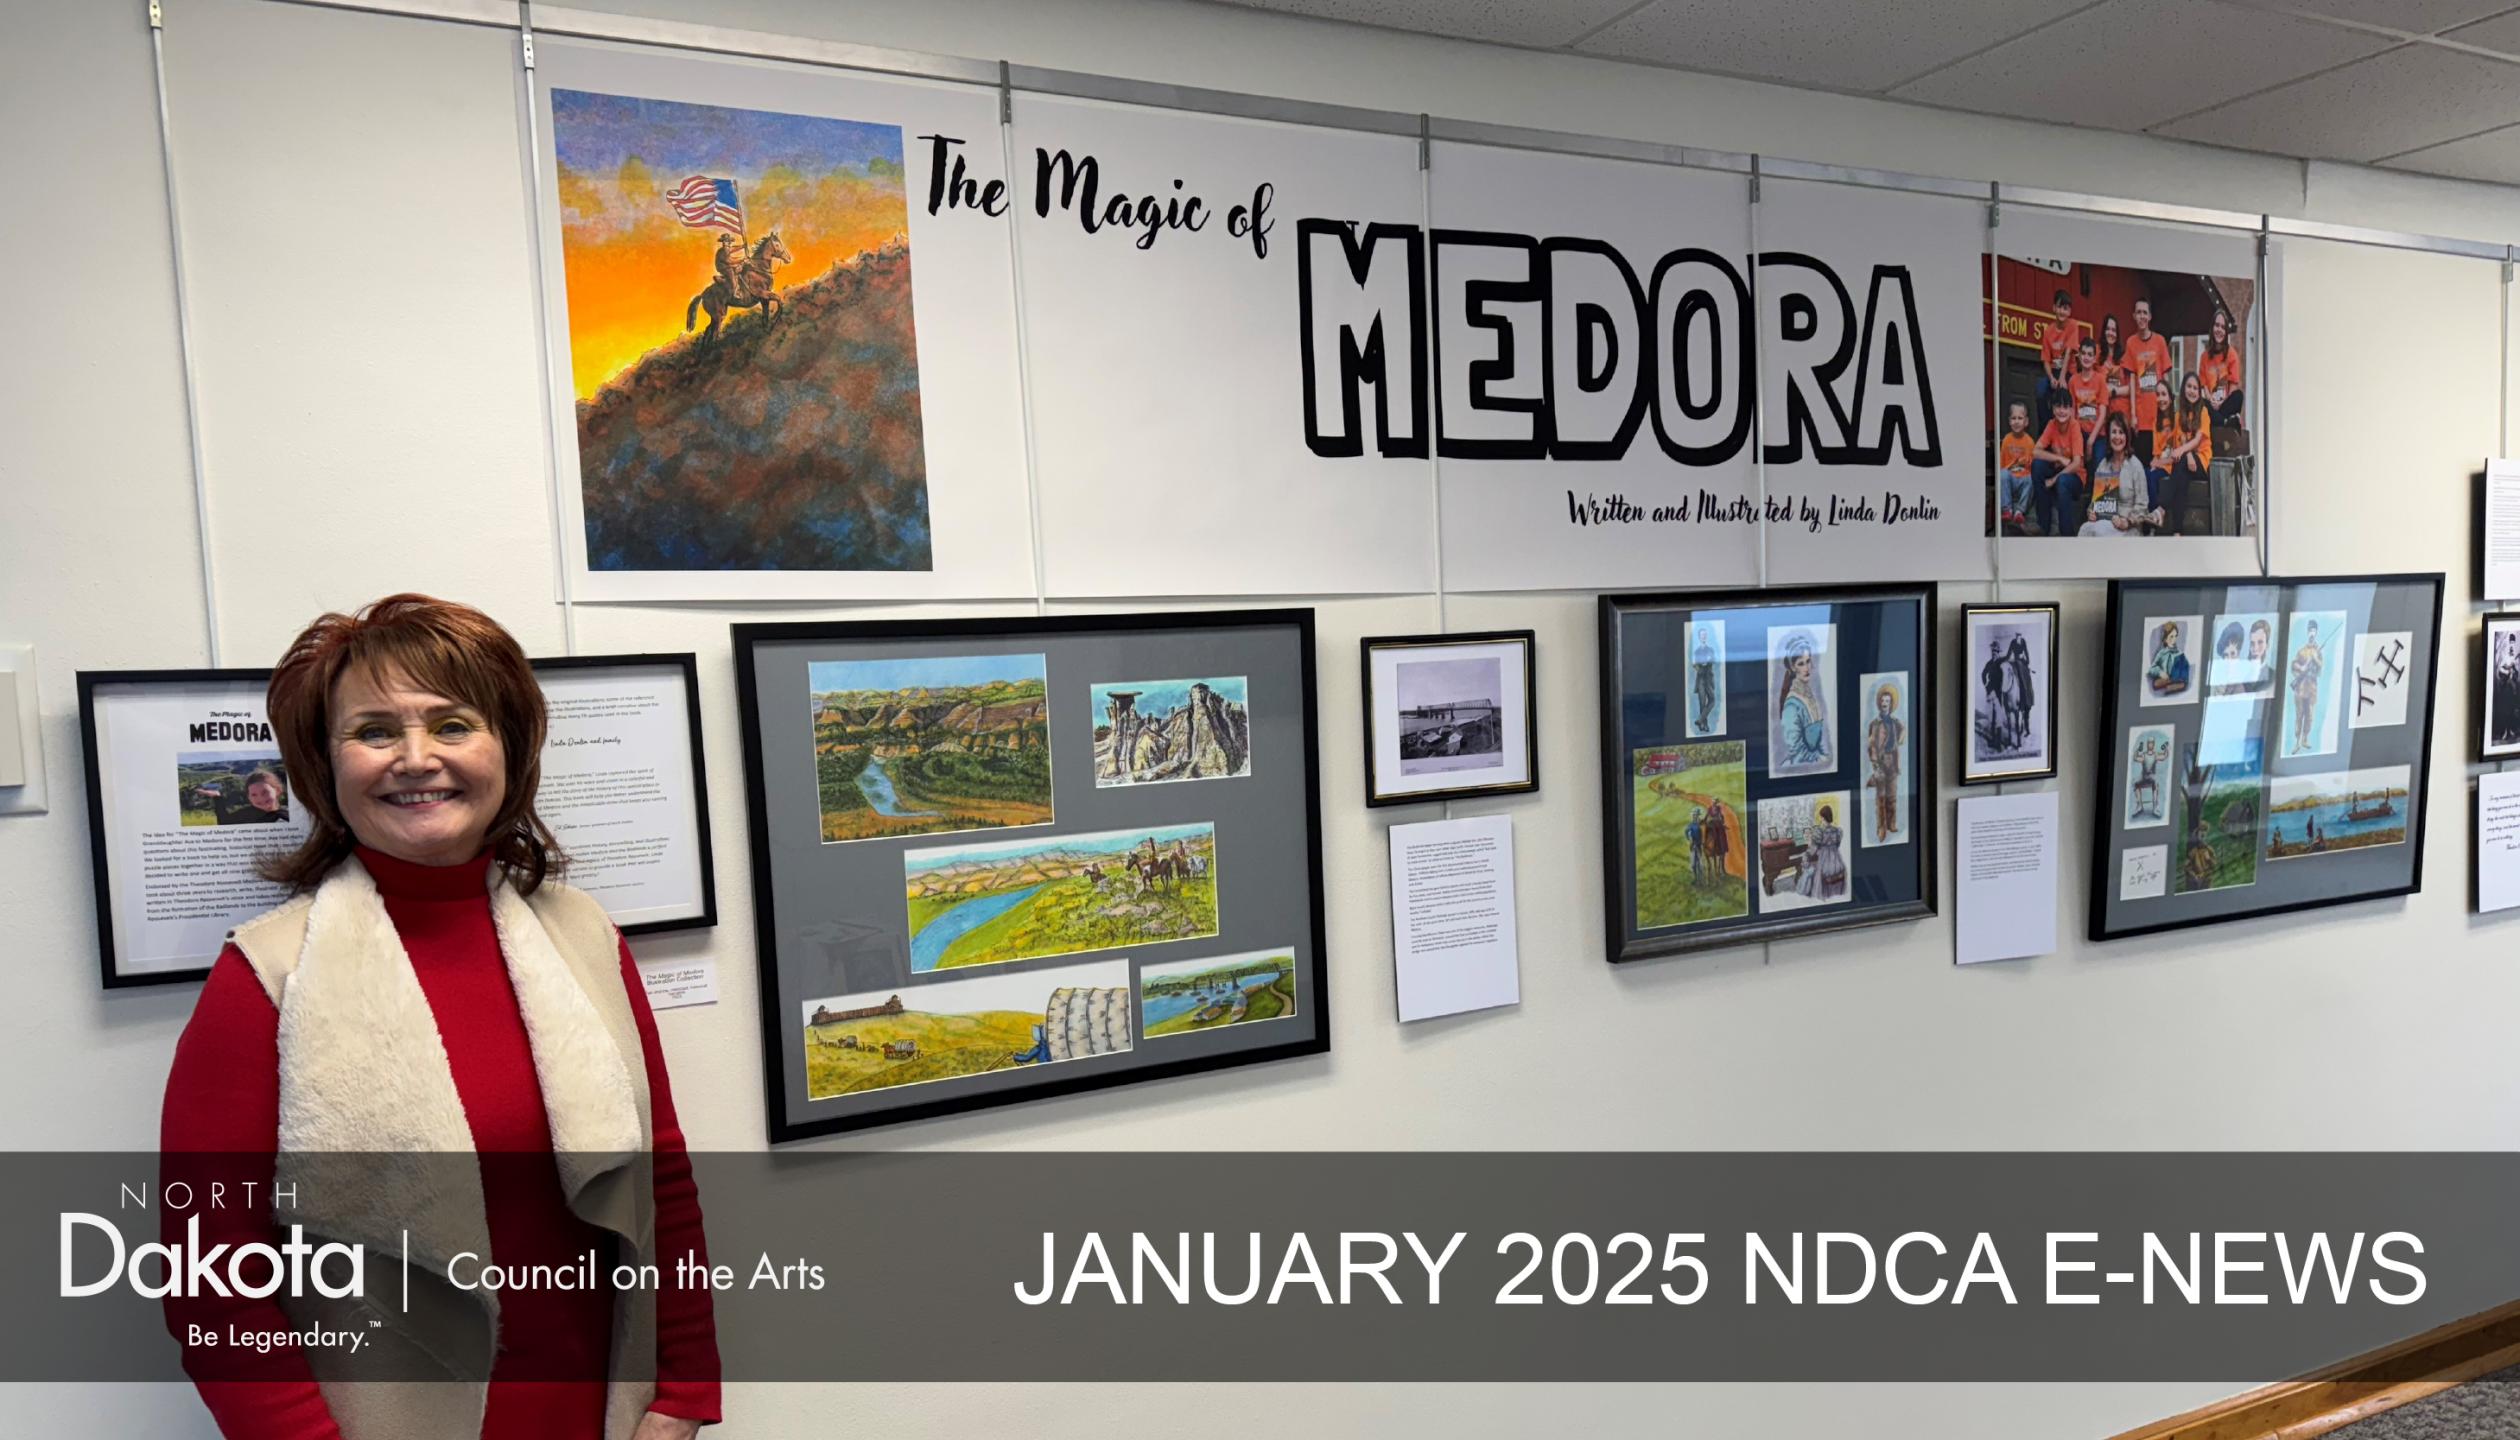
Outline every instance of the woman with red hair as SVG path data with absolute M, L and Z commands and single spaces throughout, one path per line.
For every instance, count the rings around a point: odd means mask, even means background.
M 196 1246 L 270 1244 L 277 1232 L 366 1245 L 370 1298 L 306 1294 L 169 1296 L 167 1318 L 175 1336 L 321 1328 L 367 1337 L 354 1354 L 339 1346 L 185 1347 L 186 1364 L 225 1436 L 269 1440 L 477 1437 L 490 1440 L 685 1440 L 719 1417 L 718 1363 L 708 1291 L 673 1284 L 678 1261 L 706 1259 L 699 1208 L 652 1019 L 629 951 L 595 900 L 554 880 L 565 861 L 534 807 L 546 721 L 541 691 L 515 639 L 479 610 L 408 593 L 315 621 L 292 644 L 270 680 L 268 714 L 310 834 L 266 871 L 297 898 L 231 932 L 177 1048 L 161 1121 L 168 1174 L 256 1182 L 263 1204 L 167 1215 L 168 1236 Z M 407 1245 L 411 1291 L 399 1303 L 384 1278 Z M 651 1267 L 664 1283 L 613 1286 L 622 1267 Z M 481 1266 L 545 1282 L 491 1288 Z

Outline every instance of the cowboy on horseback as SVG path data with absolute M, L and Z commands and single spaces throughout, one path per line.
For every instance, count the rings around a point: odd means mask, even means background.
M 709 314 L 709 324 L 700 341 L 704 346 L 717 338 L 729 309 L 761 307 L 765 323 L 771 322 L 782 308 L 774 277 L 774 266 L 793 260 L 774 230 L 749 248 L 734 234 L 721 234 L 715 258 L 716 278 L 687 305 L 685 329 L 691 329 L 703 308 Z

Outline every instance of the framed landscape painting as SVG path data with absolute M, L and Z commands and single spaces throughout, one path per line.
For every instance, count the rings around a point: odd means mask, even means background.
M 1298 610 L 733 626 L 746 769 L 770 1137 L 776 1142 L 1321 1051 L 1328 1049 L 1312 611 Z
M 1925 916 L 1935 913 L 1935 586 L 1928 584 L 1603 596 L 1600 601 L 1605 898 L 1609 960 L 1616 962 Z
M 2444 578 L 2437 574 L 2114 582 L 2110 591 L 2100 733 L 2109 749 L 2098 766 L 2089 937 L 2104 940 L 2415 892 L 2420 879 Z

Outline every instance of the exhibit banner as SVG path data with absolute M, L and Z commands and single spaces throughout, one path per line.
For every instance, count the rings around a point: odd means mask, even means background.
M 2265 367 L 2254 325 L 2277 295 L 2261 295 L 2255 241 L 2249 235 L 2083 218 L 2026 208 L 2007 211 L 1981 273 L 1985 343 L 1994 371 L 1980 467 L 1986 490 L 1973 509 L 1998 544 L 2007 578 L 2128 578 L 2262 574 L 2262 535 L 2267 497 Z M 2266 290 L 2278 289 L 2280 251 L 2266 259 Z
M 1985 211 L 1974 201 L 1769 180 L 1759 207 L 1758 301 L 1769 581 L 1776 583 L 1989 578 L 1989 559 L 1977 508 L 1981 468 L 1968 450 L 1968 420 L 1983 385 L 1983 359 L 1971 323 Z
M 1437 143 L 1431 147 L 1433 346 L 1446 586 L 1462 590 L 1752 584 L 1759 578 L 1749 290 L 1744 273 L 1750 238 L 1747 185 L 1742 176 L 1477 145 Z
M 1424 322 L 1423 194 L 1415 139 L 1083 101 L 1023 96 L 1013 126 L 1026 343 L 1043 552 L 1050 593 L 1071 596 L 1383 593 L 1432 590 L 1437 583 Z
M 540 250 L 562 544 L 575 598 L 591 601 L 1000 598 L 1033 594 L 1008 204 L 995 95 L 980 90 L 763 63 L 545 41 L 534 76 Z

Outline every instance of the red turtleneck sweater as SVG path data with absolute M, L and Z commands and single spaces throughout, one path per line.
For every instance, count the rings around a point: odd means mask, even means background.
M 489 856 L 448 868 L 415 865 L 362 848 L 356 853 L 373 878 L 435 1018 L 478 1153 L 500 1157 L 482 1168 L 494 1262 L 503 1267 L 577 1263 L 591 1247 L 608 1272 L 608 1233 L 577 1218 L 565 1205 L 527 1032 L 496 938 L 485 885 Z M 278 1014 L 243 955 L 231 944 L 217 959 L 175 1053 L 162 1114 L 162 1150 L 259 1157 L 259 1173 L 241 1176 L 268 1187 L 278 1140 Z M 480 1440 L 601 1440 L 613 1295 L 600 1287 L 592 1291 L 508 1290 L 501 1294 L 500 1348 Z M 290 1349 L 248 1359 L 242 1352 L 217 1351 L 215 1380 L 188 1347 L 186 1362 L 223 1434 L 233 1440 L 341 1440 L 304 1357 Z M 643 983 L 624 943 L 621 972 L 641 1040 L 651 1097 L 657 1249 L 665 1275 L 684 1254 L 706 1258 L 701 1213 Z M 711 1423 L 719 1420 L 719 1369 L 709 1292 L 666 1284 L 657 1297 L 658 1413 Z M 276 1302 L 241 1298 L 169 1299 L 168 1324 L 180 1342 L 190 1322 L 217 1332 L 290 1328 Z M 203 1214 L 202 1244 L 269 1242 L 273 1228 L 268 1206 Z

